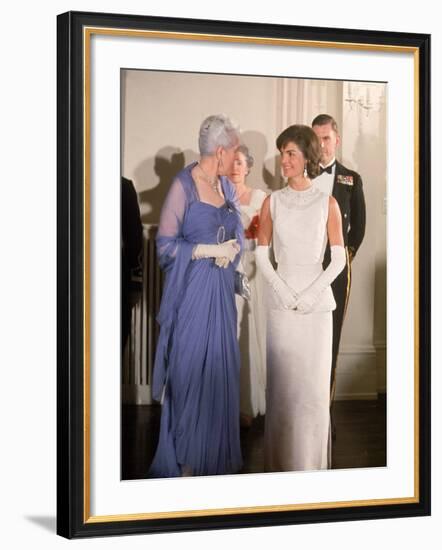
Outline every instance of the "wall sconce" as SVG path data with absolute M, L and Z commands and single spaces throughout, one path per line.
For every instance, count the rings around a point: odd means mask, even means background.
M 367 118 L 370 112 L 371 111 L 379 112 L 383 103 L 383 96 L 379 95 L 373 103 L 372 96 L 372 91 L 370 86 L 350 83 L 348 85 L 348 94 L 344 101 L 348 103 L 351 111 L 355 108 L 364 112 Z

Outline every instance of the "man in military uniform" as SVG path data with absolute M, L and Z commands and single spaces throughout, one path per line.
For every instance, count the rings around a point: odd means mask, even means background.
M 322 154 L 321 159 L 321 174 L 314 179 L 314 184 L 322 191 L 336 198 L 341 210 L 343 235 L 347 258 L 347 265 L 331 285 L 336 303 L 336 308 L 333 312 L 333 343 L 331 381 L 331 404 L 334 398 L 336 382 L 336 365 L 342 328 L 349 297 L 351 282 L 351 264 L 364 237 L 366 220 L 365 203 L 361 178 L 359 174 L 345 167 L 335 159 L 336 150 L 340 143 L 340 138 L 336 121 L 329 114 L 319 114 L 312 122 L 312 127 L 320 141 Z M 324 269 L 330 261 L 330 251 L 328 246 L 324 258 Z

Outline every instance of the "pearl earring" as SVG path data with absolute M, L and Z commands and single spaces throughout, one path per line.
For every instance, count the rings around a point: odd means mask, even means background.
M 308 174 L 307 169 L 307 165 L 305 165 L 304 170 L 304 178 L 306 178 Z

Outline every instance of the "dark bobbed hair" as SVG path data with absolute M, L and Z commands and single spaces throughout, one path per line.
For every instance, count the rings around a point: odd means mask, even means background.
M 329 124 L 331 124 L 332 129 L 336 134 L 340 133 L 338 131 L 338 126 L 336 121 L 331 115 L 325 114 L 318 114 L 313 120 L 311 126 L 321 126 Z
M 320 171 L 319 163 L 321 156 L 321 149 L 319 140 L 312 128 L 305 125 L 292 125 L 285 129 L 278 137 L 275 144 L 280 152 L 289 142 L 295 143 L 297 147 L 301 150 L 307 162 L 306 165 L 307 173 L 310 178 L 314 178 L 319 175 Z

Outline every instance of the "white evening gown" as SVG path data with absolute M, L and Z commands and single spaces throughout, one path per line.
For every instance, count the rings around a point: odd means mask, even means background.
M 255 258 L 256 239 L 246 239 L 244 250 L 241 260 L 242 266 L 249 280 L 251 292 L 251 301 L 246 301 L 236 294 L 236 303 L 238 314 L 238 335 L 241 359 L 240 376 L 240 413 L 254 417 L 265 414 L 266 359 L 265 344 L 266 336 L 265 319 L 266 315 L 265 308 L 262 298 L 264 291 L 264 283 L 261 275 L 257 270 Z M 245 230 L 249 227 L 252 220 L 260 212 L 263 201 L 267 195 L 263 190 L 253 189 L 249 205 L 241 205 L 241 219 Z
M 336 307 L 331 287 L 327 287 L 314 307 L 313 312 L 306 314 L 281 308 L 272 290 L 268 288 L 267 345 L 267 381 L 265 431 L 265 471 L 323 470 L 329 467 L 329 402 L 332 353 L 332 310 Z M 323 272 L 322 263 L 327 241 L 327 226 L 329 197 L 313 187 L 298 192 L 288 186 L 271 194 L 270 208 L 273 225 L 273 248 L 279 276 L 297 293 L 308 287 Z

